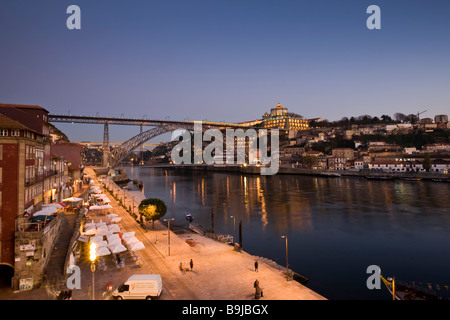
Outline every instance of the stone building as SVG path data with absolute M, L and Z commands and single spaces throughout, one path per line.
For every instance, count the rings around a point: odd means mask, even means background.
M 15 290 L 19 288 L 19 281 L 25 282 L 23 275 L 31 270 L 35 272 L 44 266 L 54 239 L 54 233 L 58 231 L 50 227 L 58 225 L 58 219 L 49 223 L 30 223 L 29 219 L 46 204 L 60 200 L 65 196 L 72 194 L 67 193 L 64 176 L 66 172 L 64 159 L 51 154 L 49 132 L 48 111 L 42 107 L 34 105 L 0 104 L 0 279 L 3 284 L 14 279 Z M 20 232 L 30 232 L 25 235 Z M 28 273 L 26 279 L 30 278 Z

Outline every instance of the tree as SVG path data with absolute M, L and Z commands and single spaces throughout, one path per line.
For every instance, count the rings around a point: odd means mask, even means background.
M 431 168 L 431 160 L 430 155 L 429 153 L 425 153 L 424 155 L 423 168 L 427 171 L 425 172 L 429 172 Z
M 404 122 L 407 118 L 407 116 L 405 114 L 401 113 L 394 113 L 394 119 L 398 122 Z
M 389 122 L 393 122 L 393 120 L 389 115 L 385 115 L 385 114 L 381 116 L 381 121 L 387 123 L 385 122 L 391 123 Z
M 152 230 L 154 227 L 154 221 L 159 219 L 163 217 L 166 213 L 167 212 L 167 208 L 165 204 L 162 200 L 154 198 L 150 198 L 142 201 L 141 202 L 138 209 L 140 215 L 144 216 L 147 220 L 151 220 L 152 222 Z
M 316 156 L 308 155 L 303 153 L 302 160 L 303 165 L 310 169 L 314 168 L 317 164 L 318 160 Z

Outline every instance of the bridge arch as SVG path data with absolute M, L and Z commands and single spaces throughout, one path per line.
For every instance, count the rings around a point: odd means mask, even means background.
M 119 163 L 135 150 L 137 148 L 147 141 L 160 135 L 169 132 L 179 129 L 184 129 L 192 131 L 195 127 L 192 125 L 181 124 L 179 125 L 163 125 L 154 127 L 135 136 L 131 138 L 122 144 L 118 147 L 114 149 L 111 155 L 114 159 L 111 167 L 113 169 L 119 165 Z M 207 128 L 202 128 L 203 131 Z

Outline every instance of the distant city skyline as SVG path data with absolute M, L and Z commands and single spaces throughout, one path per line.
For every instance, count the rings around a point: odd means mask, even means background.
M 257 119 L 279 103 L 291 112 L 310 118 L 320 117 L 332 121 L 366 114 L 379 117 L 396 113 L 413 114 L 427 110 L 421 117 L 433 118 L 439 114 L 449 114 L 450 86 L 449 0 L 423 1 L 350 0 L 342 1 L 211 1 L 201 0 L 179 1 L 79 1 L 75 3 L 55 0 L 46 2 L 26 1 L 4 1 L 0 3 L 0 38 L 2 45 L 0 56 L 0 103 L 8 103 L 40 105 L 53 114 L 93 115 L 180 120 L 207 120 L 237 122 Z M 73 141 L 102 141 L 104 127 L 97 125 L 73 125 L 54 123 Z M 77 4 L 81 10 L 81 30 L 70 30 L 66 28 L 67 6 Z M 110 141 L 126 140 L 140 131 L 138 127 L 110 126 Z M 381 30 L 368 30 L 366 8 L 374 4 L 381 8 Z

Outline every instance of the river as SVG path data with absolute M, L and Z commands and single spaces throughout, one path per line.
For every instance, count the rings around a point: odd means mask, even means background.
M 308 287 L 329 299 L 362 299 L 367 300 L 390 299 L 390 295 L 382 282 L 380 289 L 369 290 L 366 284 L 368 277 L 367 268 L 371 265 L 379 265 L 384 277 L 393 276 L 400 280 L 438 287 L 442 295 L 449 297 L 450 275 L 450 183 L 411 181 L 370 181 L 364 178 L 348 177 L 332 178 L 290 175 L 261 176 L 255 175 L 228 174 L 217 172 L 179 172 L 168 169 L 141 167 L 127 167 L 129 178 L 141 180 L 144 184 L 144 191 L 146 198 L 159 198 L 167 204 L 168 212 L 164 218 L 175 218 L 172 224 L 182 227 L 189 227 L 184 215 L 186 211 L 195 216 L 195 222 L 207 228 L 212 226 L 212 210 L 214 210 L 214 232 L 234 235 L 235 229 L 238 238 L 238 223 L 242 220 L 242 239 L 243 249 L 250 254 L 267 257 L 284 266 L 286 262 L 286 241 L 281 236 L 288 236 L 288 265 L 296 272 L 309 278 Z

